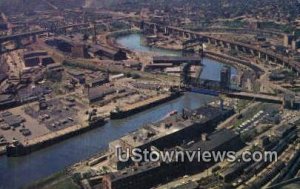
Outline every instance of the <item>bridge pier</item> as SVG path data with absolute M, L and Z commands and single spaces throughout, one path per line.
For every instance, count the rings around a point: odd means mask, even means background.
M 266 61 L 269 61 L 270 59 L 270 58 L 267 54 L 266 56 Z
M 236 45 L 234 46 L 236 51 L 239 51 L 239 49 L 238 45 Z
M 246 53 L 247 53 L 247 49 L 244 47 L 242 47 L 243 52 Z
M 15 41 L 15 47 L 16 49 L 20 49 L 22 47 L 22 43 L 20 38 L 16 38 Z
M 158 32 L 157 25 L 154 24 L 153 29 L 153 34 L 156 35 L 157 35 L 157 30 Z
M 225 49 L 226 45 L 225 42 L 220 42 L 223 49 L 224 47 Z
M 228 49 L 231 49 L 231 47 L 230 43 L 226 43 Z
M 167 27 L 164 28 L 164 33 L 165 35 L 169 35 L 169 32 Z
M 212 44 L 212 42 L 210 38 L 207 39 L 208 43 L 208 44 Z
M 217 45 L 218 47 L 218 41 L 216 40 L 214 42 L 216 47 Z
M 32 41 L 34 44 L 37 40 L 37 37 L 38 36 L 34 35 L 32 37 Z

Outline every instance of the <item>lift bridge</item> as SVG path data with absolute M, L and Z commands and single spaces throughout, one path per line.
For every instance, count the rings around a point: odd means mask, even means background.
M 204 57 L 203 51 L 203 47 L 204 39 L 202 38 L 192 38 L 194 39 L 190 39 L 182 43 L 182 55 L 186 57 L 193 56 L 195 56 L 195 54 L 200 54 L 200 66 L 204 66 L 202 65 L 203 55 Z M 189 62 L 182 64 L 181 77 L 180 75 L 181 81 L 181 85 L 180 83 L 181 88 L 186 88 L 192 85 L 196 85 L 200 82 L 200 78 L 202 71 L 202 67 L 199 68 L 199 70 L 197 70 L 195 77 L 192 77 L 190 73 L 191 67 L 193 64 Z
M 192 54 L 197 53 L 201 54 L 202 57 L 203 55 L 203 51 L 204 47 L 203 46 L 206 41 L 205 42 L 204 38 L 192 38 L 194 39 L 190 39 L 182 43 L 182 52 L 184 56 L 188 56 Z

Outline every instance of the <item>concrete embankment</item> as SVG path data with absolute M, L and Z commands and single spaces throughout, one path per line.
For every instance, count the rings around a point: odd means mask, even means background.
M 6 152 L 7 156 L 11 156 L 13 157 L 25 155 L 49 146 L 67 139 L 72 137 L 83 133 L 95 128 L 103 126 L 105 124 L 105 120 L 100 122 L 92 125 L 88 125 L 84 126 L 77 125 L 58 131 L 50 133 L 28 141 L 22 143 L 12 144 L 8 146 L 7 145 Z
M 152 107 L 157 106 L 163 103 L 170 101 L 179 97 L 183 94 L 179 92 L 174 92 L 176 93 L 173 93 L 156 97 L 145 100 L 146 101 L 136 103 L 129 106 L 123 109 L 118 110 L 120 111 L 115 111 L 111 112 L 110 118 L 113 119 L 122 119 L 130 116 L 145 110 Z

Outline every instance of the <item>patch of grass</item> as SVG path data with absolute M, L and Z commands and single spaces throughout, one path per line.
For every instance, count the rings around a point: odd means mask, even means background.
M 29 185 L 24 187 L 24 189 L 54 189 L 52 188 L 59 189 L 79 189 L 80 187 L 76 184 L 73 181 L 66 173 L 65 171 L 61 171 L 43 179 L 37 181 Z

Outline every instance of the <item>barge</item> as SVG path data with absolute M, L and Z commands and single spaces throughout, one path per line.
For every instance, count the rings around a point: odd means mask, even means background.
M 122 119 L 128 117 L 145 110 L 159 105 L 164 103 L 175 99 L 183 95 L 183 93 L 179 92 L 175 92 L 168 95 L 167 95 L 157 98 L 149 99 L 149 100 L 144 102 L 141 104 L 135 104 L 128 108 L 121 109 L 117 109 L 115 110 L 110 113 L 110 118 L 113 119 Z

